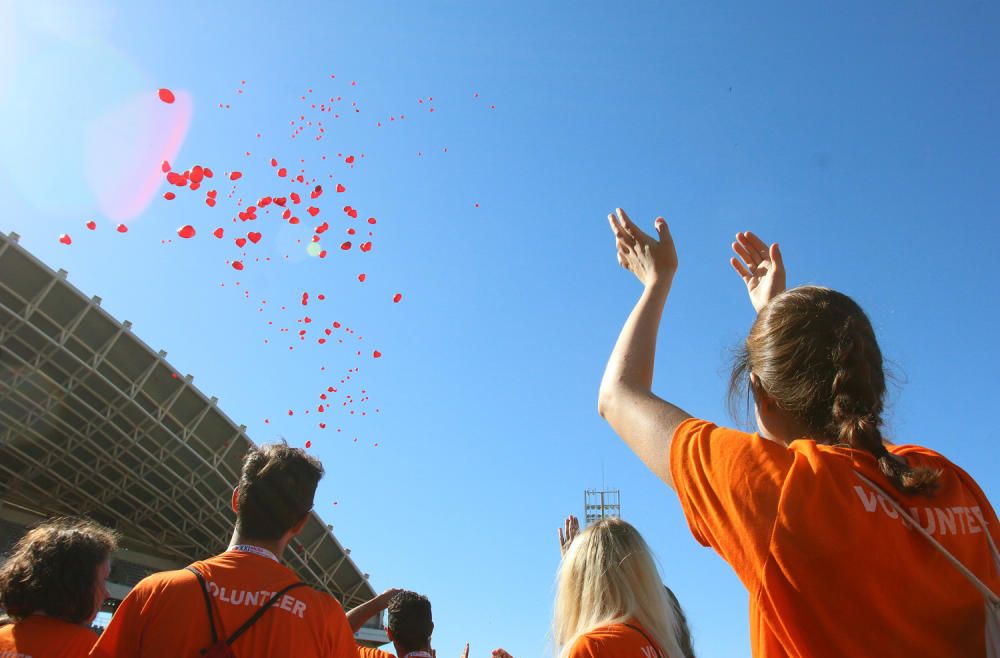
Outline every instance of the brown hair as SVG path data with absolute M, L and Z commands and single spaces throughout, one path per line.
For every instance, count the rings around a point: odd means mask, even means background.
M 817 442 L 832 445 L 844 445 L 869 452 L 875 457 L 882 473 L 903 493 L 929 492 L 935 488 L 940 472 L 926 467 L 912 468 L 889 453 L 884 444 L 881 430 L 886 382 L 882 356 L 871 324 L 865 313 L 850 297 L 831 289 L 814 286 L 803 286 L 788 290 L 774 298 L 760 311 L 741 350 L 737 353 L 730 382 L 730 401 L 734 400 L 741 389 L 752 392 L 756 400 L 763 394 L 797 419 Z
M 316 487 L 324 472 L 321 462 L 298 448 L 292 448 L 283 442 L 251 449 L 244 459 L 238 487 L 237 508 L 237 530 L 246 538 L 262 540 L 278 540 L 312 509 Z
M 15 545 L 7 560 L 0 569 L 0 605 L 12 619 L 19 620 L 35 613 L 42 613 L 75 624 L 87 623 L 95 613 L 95 593 L 98 586 L 98 567 L 108 559 L 117 546 L 117 533 L 87 519 L 57 518 L 45 522 L 27 532 Z
M 392 632 L 394 640 L 399 646 L 411 651 L 421 649 L 429 646 L 434 626 L 432 619 L 431 603 L 427 597 L 412 591 L 404 590 L 395 595 L 389 603 L 388 608 L 388 629 Z

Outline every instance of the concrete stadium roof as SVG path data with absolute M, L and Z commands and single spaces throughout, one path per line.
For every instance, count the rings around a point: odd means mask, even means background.
M 243 454 L 253 445 L 244 430 L 217 407 L 216 398 L 208 398 L 193 385 L 193 377 L 179 375 L 165 360 L 166 352 L 155 352 L 130 331 L 130 322 L 118 322 L 100 307 L 100 297 L 88 298 L 68 282 L 66 271 L 53 271 L 17 244 L 18 235 L 0 233 L 0 499 L 47 514 L 84 514 L 119 530 L 125 538 L 172 559 L 189 562 L 222 552 L 232 532 L 231 490 L 238 479 Z M 319 516 L 312 512 L 305 528 L 285 553 L 285 562 L 312 586 L 336 596 L 347 610 L 375 595 L 367 579 Z

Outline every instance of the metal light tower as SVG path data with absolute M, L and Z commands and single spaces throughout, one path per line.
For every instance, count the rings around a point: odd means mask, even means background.
M 597 521 L 607 518 L 620 517 L 620 490 L 585 490 L 584 513 L 585 525 L 588 526 Z

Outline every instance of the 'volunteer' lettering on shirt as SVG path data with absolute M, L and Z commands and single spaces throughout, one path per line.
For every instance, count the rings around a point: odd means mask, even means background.
M 217 586 L 214 582 L 208 581 L 207 586 L 210 594 L 220 602 L 240 606 L 251 606 L 258 607 L 266 604 L 275 593 L 264 590 L 258 590 L 250 591 L 230 589 Z M 285 594 L 271 607 L 286 611 L 300 618 L 304 618 L 304 614 L 307 608 L 306 603 L 294 597 L 290 594 Z
M 987 524 L 979 506 L 936 507 L 926 506 L 924 507 L 910 507 L 909 512 L 928 534 L 946 535 L 961 535 L 982 533 Z M 854 488 L 865 510 L 871 514 L 880 508 L 884 514 L 893 519 L 899 518 L 899 512 L 880 494 L 860 485 L 855 485 Z

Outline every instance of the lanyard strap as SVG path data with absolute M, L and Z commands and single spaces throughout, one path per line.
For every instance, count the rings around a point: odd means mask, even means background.
M 995 606 L 1000 606 L 1000 598 L 980 579 L 960 561 L 956 558 L 928 532 L 923 528 L 919 522 L 887 493 L 880 487 L 868 478 L 855 470 L 857 477 L 870 486 L 893 506 L 899 514 L 952 564 L 955 568 L 965 576 L 968 581 L 980 591 L 983 596 Z M 984 530 L 987 538 L 993 559 L 999 570 L 1000 568 L 1000 555 L 991 535 L 988 525 Z
M 238 544 L 230 547 L 227 551 L 249 553 L 270 559 L 276 562 L 279 562 L 278 558 L 269 550 L 258 546 L 247 544 Z

